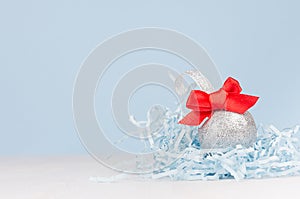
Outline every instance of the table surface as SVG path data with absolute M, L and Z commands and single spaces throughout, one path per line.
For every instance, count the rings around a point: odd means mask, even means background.
M 54 199 L 58 198 L 65 199 L 69 199 L 85 198 L 83 199 L 103 198 L 108 199 L 113 198 L 170 198 L 174 199 L 179 198 L 228 198 L 232 199 L 239 198 L 247 199 L 262 198 L 299 198 L 299 194 L 300 177 L 276 178 L 271 179 L 249 180 L 237 181 L 233 180 L 213 181 L 181 181 L 177 182 L 171 181 L 151 181 L 123 180 L 119 182 L 109 183 L 97 183 L 91 180 L 90 177 L 97 176 L 101 176 L 108 177 L 116 174 L 108 168 L 104 167 L 89 156 L 77 156 L 74 157 L 0 157 L 0 198 L 7 199 L 15 198 L 26 199 Z

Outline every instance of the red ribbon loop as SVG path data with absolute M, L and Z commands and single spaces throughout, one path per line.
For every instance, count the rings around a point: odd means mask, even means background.
M 224 83 L 222 88 L 219 90 L 210 94 L 207 93 L 200 90 L 192 90 L 186 103 L 186 108 L 193 110 L 183 118 L 178 123 L 192 126 L 196 126 L 200 124 L 206 117 L 210 118 L 212 114 L 212 111 L 219 110 L 224 110 L 238 113 L 243 114 L 256 103 L 259 97 L 250 95 L 240 94 L 242 90 L 238 81 L 231 77 L 229 77 Z

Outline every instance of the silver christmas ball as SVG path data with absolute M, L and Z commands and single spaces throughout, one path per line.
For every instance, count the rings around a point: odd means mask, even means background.
M 257 136 L 257 130 L 256 125 L 252 116 L 249 112 L 243 113 L 245 114 L 240 114 L 232 112 L 224 111 L 215 111 L 211 117 L 202 127 L 198 129 L 199 135 L 200 144 L 202 149 L 213 149 L 230 147 L 234 147 L 239 144 L 245 147 L 249 147 L 253 145 L 256 140 Z

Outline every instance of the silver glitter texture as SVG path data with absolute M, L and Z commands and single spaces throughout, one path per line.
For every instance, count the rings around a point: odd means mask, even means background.
M 248 147 L 253 146 L 256 140 L 257 136 L 257 130 L 256 125 L 252 116 L 249 112 L 243 113 L 245 114 L 240 114 L 232 112 L 224 111 L 215 111 L 211 117 L 203 126 L 199 128 L 199 138 L 200 144 L 202 149 L 214 149 L 221 148 L 234 147 L 237 145 L 243 145 L 244 147 Z
M 201 89 L 202 90 L 206 92 L 213 92 L 214 90 L 214 89 L 211 83 L 210 82 L 200 71 L 196 70 L 191 70 L 184 72 L 191 77 Z

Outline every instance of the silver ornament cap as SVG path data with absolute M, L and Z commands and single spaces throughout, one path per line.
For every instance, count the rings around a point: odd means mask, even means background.
M 245 147 L 249 147 L 253 145 L 256 140 L 257 136 L 257 128 L 254 120 L 252 116 L 248 111 L 243 114 L 219 110 L 221 111 L 215 111 L 209 120 L 205 122 L 203 126 L 198 129 L 199 135 L 200 147 L 203 149 L 214 149 L 221 148 L 234 147 L 237 145 L 242 145 Z

